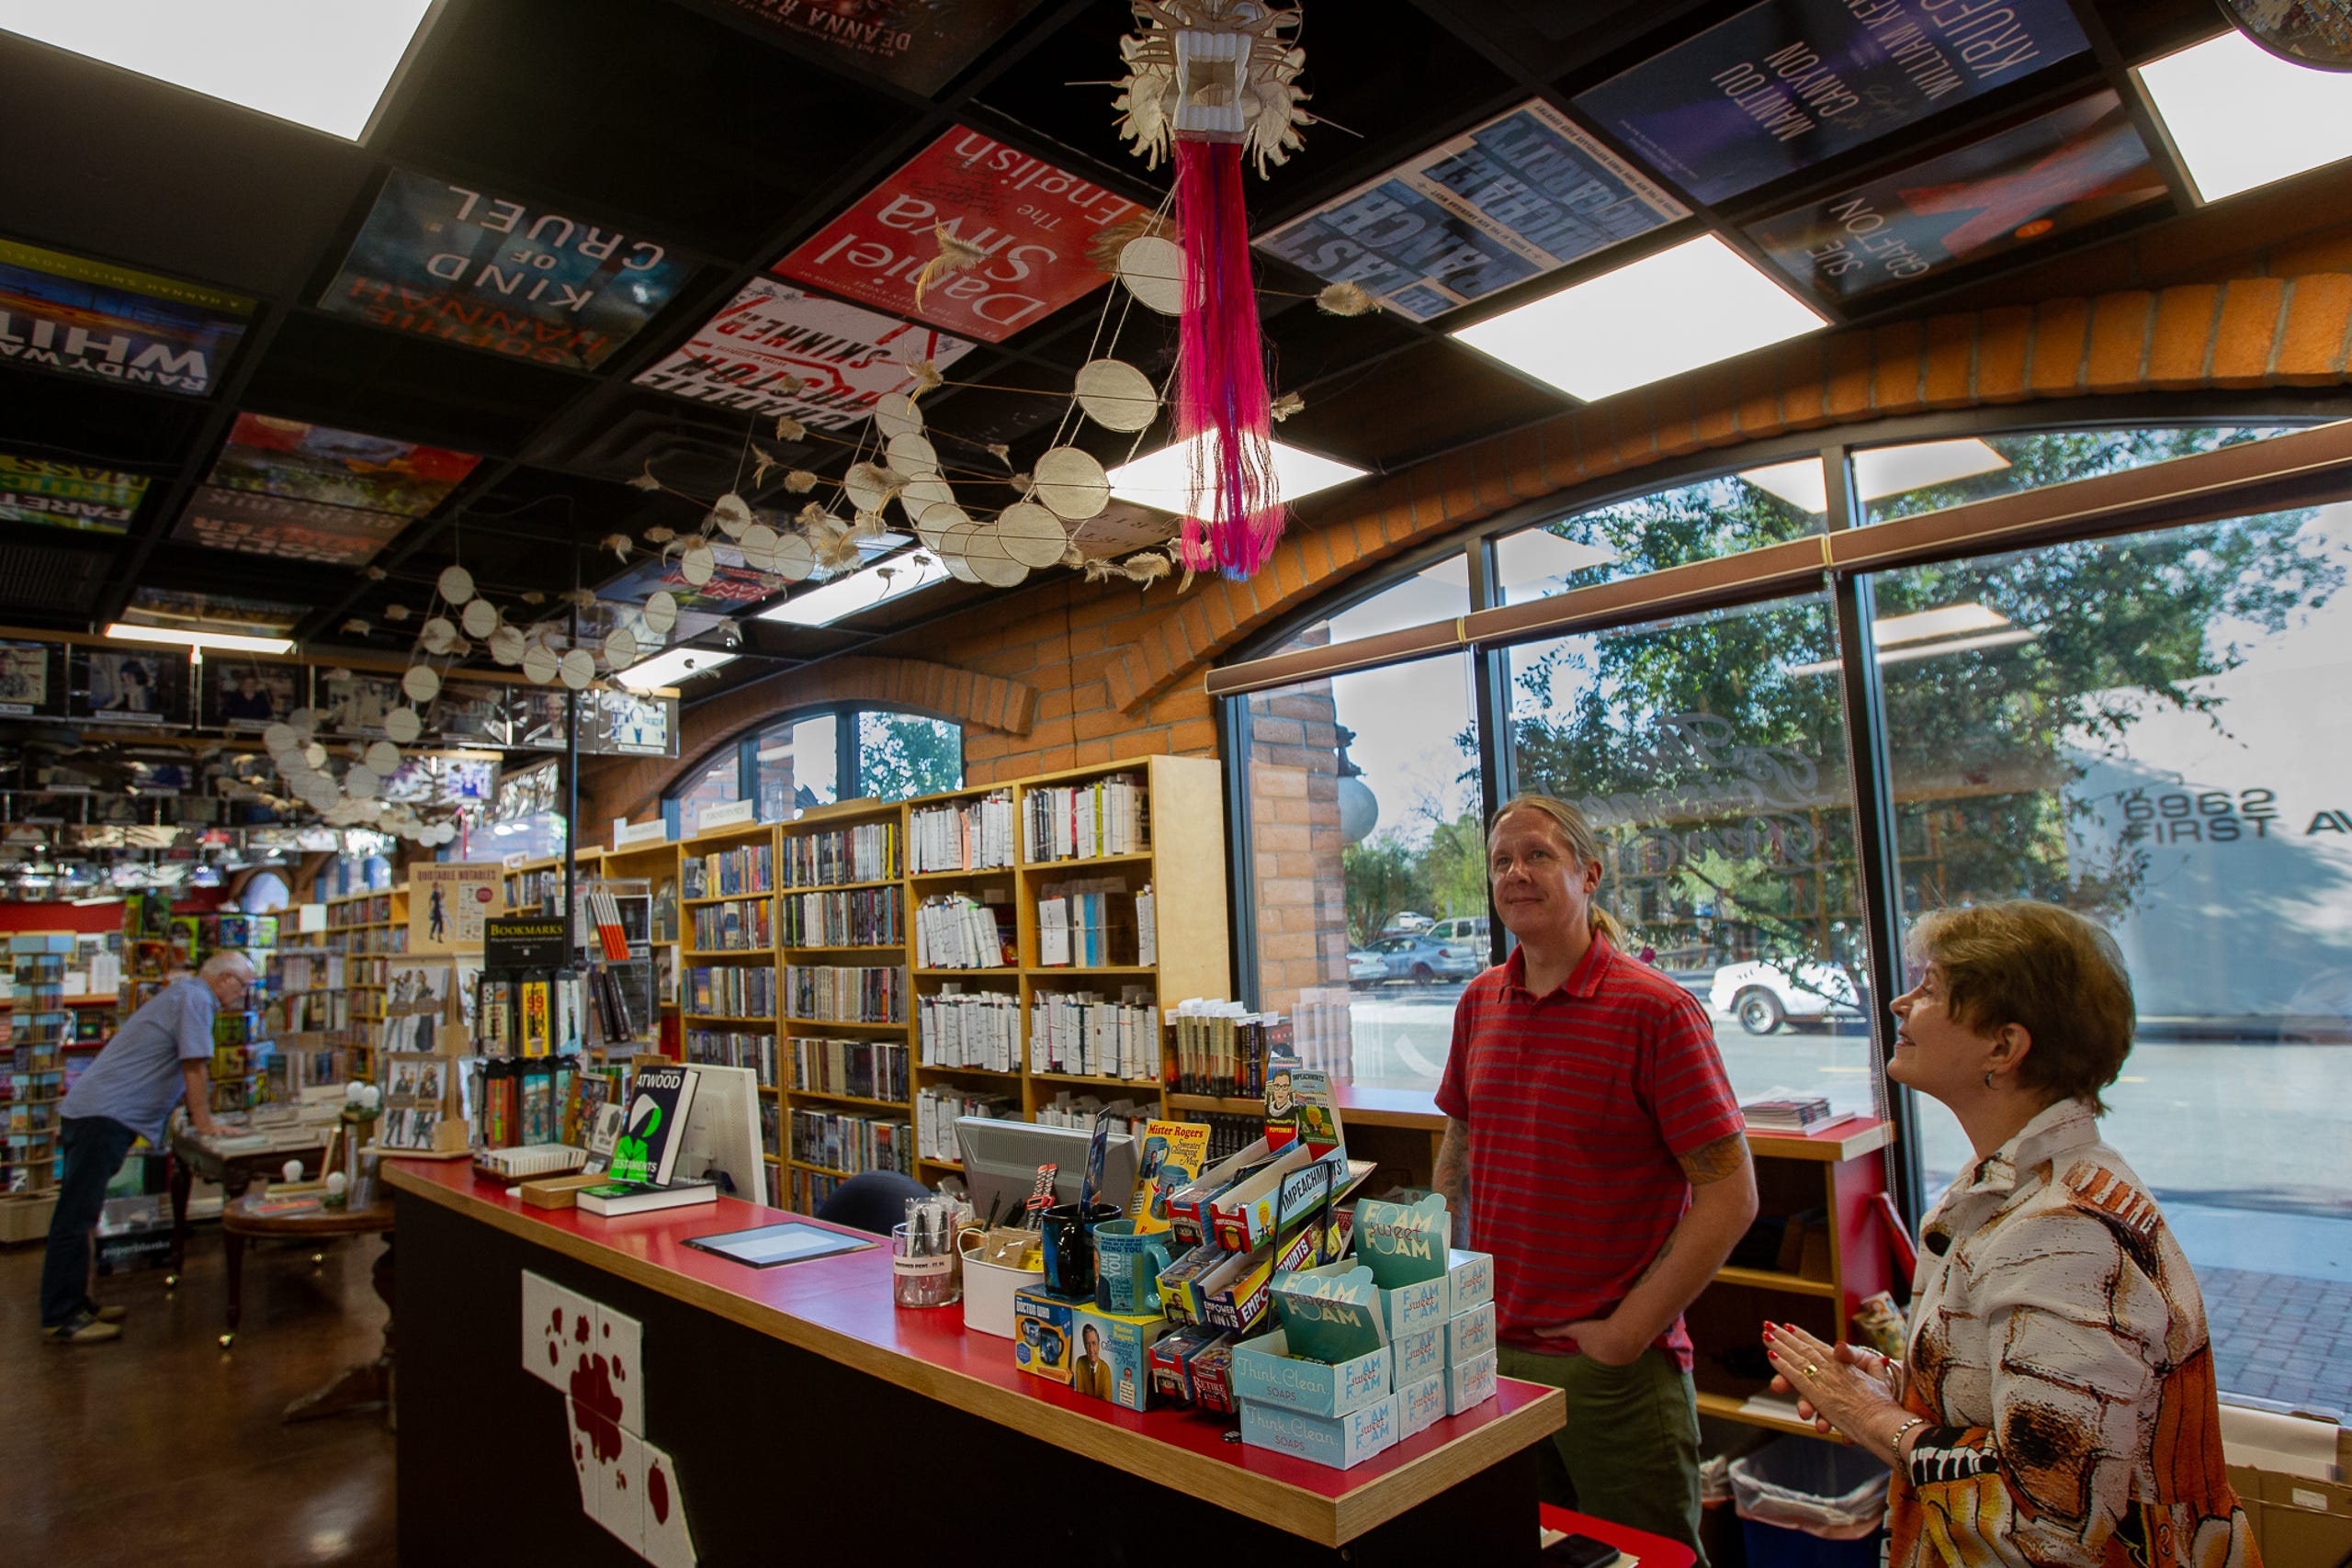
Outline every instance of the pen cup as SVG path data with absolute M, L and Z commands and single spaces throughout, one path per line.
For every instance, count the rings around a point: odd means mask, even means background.
M 922 1255 L 909 1234 L 909 1227 L 904 1223 L 892 1226 L 891 1235 L 894 1299 L 898 1306 L 922 1308 L 944 1306 L 956 1303 L 961 1295 L 957 1254 L 951 1250 L 941 1255 Z
M 1091 1297 L 1095 1291 L 1096 1270 L 1094 1232 L 1096 1225 L 1119 1218 L 1123 1213 L 1115 1204 L 1099 1203 L 1082 1216 L 1079 1205 L 1073 1203 L 1049 1208 L 1044 1218 L 1043 1253 L 1046 1287 L 1056 1294 L 1071 1299 Z

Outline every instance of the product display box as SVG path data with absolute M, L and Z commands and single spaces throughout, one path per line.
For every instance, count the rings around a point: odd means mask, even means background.
M 1400 1384 L 1395 1396 L 1399 1409 L 1398 1440 L 1408 1438 L 1428 1428 L 1447 1415 L 1447 1384 L 1443 1375 L 1430 1375 L 1408 1384 Z
M 1498 1356 L 1490 1350 L 1467 1361 L 1449 1366 L 1445 1374 L 1448 1415 L 1459 1415 L 1494 1397 L 1496 1393 Z
M 1444 1324 L 1438 1323 L 1391 1337 L 1395 1367 L 1394 1375 L 1399 1387 L 1430 1375 L 1442 1373 L 1448 1363 L 1445 1353 L 1447 1337 Z
M 1154 1342 L 1168 1331 L 1166 1320 L 1159 1314 L 1116 1314 L 1090 1304 L 1079 1307 L 1074 1319 L 1076 1355 L 1071 1364 L 1070 1382 L 1077 1391 L 1136 1411 L 1147 1409 L 1153 1387 L 1151 1352 Z
M 1033 1374 L 1066 1383 L 1072 1382 L 1076 1314 L 1088 1302 L 1059 1297 L 1042 1288 L 1019 1290 L 1014 1296 L 1014 1357 L 1017 1367 Z
M 1392 1358 L 1387 1345 L 1332 1365 L 1294 1357 L 1286 1330 L 1280 1329 L 1235 1345 L 1232 1359 L 1233 1393 L 1244 1403 L 1274 1405 L 1328 1418 L 1340 1416 L 1385 1399 L 1392 1391 Z
M 1162 1310 L 1170 1321 L 1238 1332 L 1252 1332 L 1263 1318 L 1268 1307 L 1268 1291 L 1274 1272 L 1272 1249 L 1252 1255 L 1225 1253 L 1211 1244 L 1195 1248 L 1159 1276 Z
M 1220 1337 L 1217 1340 L 1193 1355 L 1190 1362 L 1193 1386 L 1194 1403 L 1203 1410 L 1229 1415 L 1236 1413 L 1238 1407 L 1232 1386 L 1232 1362 L 1234 1345 L 1232 1338 Z
M 1279 1232 L 1306 1220 L 1330 1200 L 1336 1188 L 1346 1185 L 1350 1167 L 1343 1150 L 1334 1149 L 1319 1156 L 1302 1144 L 1294 1144 L 1270 1164 L 1213 1197 L 1208 1205 L 1211 1230 L 1216 1244 L 1231 1252 L 1250 1252 L 1273 1239 Z
M 1227 1360 L 1229 1364 L 1229 1338 L 1224 1332 L 1195 1325 L 1181 1327 L 1159 1337 L 1149 1348 L 1149 1359 L 1154 1393 L 1163 1399 L 1190 1404 L 1197 1402 L 1194 1369 L 1196 1359 L 1213 1347 L 1228 1346 Z
M 1240 1407 L 1241 1440 L 1248 1445 L 1275 1450 L 1338 1469 L 1346 1470 L 1386 1450 L 1400 1438 L 1397 1396 L 1393 1393 L 1368 1405 L 1336 1417 L 1322 1417 L 1298 1410 L 1245 1400 Z
M 1263 1138 L 1221 1161 L 1173 1193 L 1167 1203 L 1170 1228 L 1179 1240 L 1190 1247 L 1200 1247 L 1213 1241 L 1212 1201 L 1250 1172 L 1276 1157 L 1272 1143 Z
M 1449 1247 L 1447 1274 L 1448 1289 L 1447 1316 L 1457 1316 L 1494 1298 L 1494 1261 L 1490 1254 Z
M 1490 1300 L 1448 1319 L 1444 1328 L 1446 1363 L 1451 1366 L 1463 1364 L 1479 1355 L 1496 1350 L 1496 1308 Z

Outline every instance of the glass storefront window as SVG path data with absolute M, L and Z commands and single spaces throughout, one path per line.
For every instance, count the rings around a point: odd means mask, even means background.
M 2141 467 L 2276 436 L 2293 427 L 2267 425 L 2088 431 L 2003 434 L 1858 450 L 1854 455 L 1856 483 L 1868 522 L 1878 522 Z
M 886 801 L 958 790 L 963 784 L 961 728 L 952 723 L 909 713 L 871 711 L 857 714 L 856 794 Z
M 1510 650 L 1511 712 L 1519 791 L 1551 794 L 1578 805 L 1600 834 L 1606 857 L 1601 902 L 1628 930 L 1630 949 L 1678 980 L 1708 1006 L 1732 1084 L 1744 1102 L 1780 1091 L 1826 1095 L 1840 1111 L 1870 1112 L 1874 1103 L 1865 1017 L 1867 967 L 1859 907 L 1842 694 L 1830 600 L 1822 594 L 1574 637 Z
M 729 804 L 741 798 L 741 767 L 735 746 L 729 745 L 672 797 L 678 805 L 684 833 L 693 834 L 699 812 L 706 807 Z
M 831 713 L 771 727 L 752 740 L 750 762 L 760 821 L 789 820 L 811 807 L 833 804 L 840 798 L 837 719 Z
M 1467 566 L 1465 558 L 1455 554 L 1341 611 L 1314 622 L 1272 651 L 1284 652 L 1305 648 L 1338 645 L 1383 633 L 1461 616 L 1470 609 Z
M 1487 964 L 1487 901 L 1470 662 L 1458 654 L 1313 682 L 1245 697 L 1245 717 L 1259 1006 L 1292 1016 L 1303 1058 L 1368 1087 L 1435 1090 L 1450 1047 L 1453 1006 L 1465 982 Z
M 2341 592 L 2352 553 L 2352 504 L 1899 570 L 1876 580 L 1880 625 L 1928 630 L 1882 649 L 1905 912 L 2019 896 L 2065 903 L 2106 925 L 2123 950 L 2136 990 L 2140 1029 L 2103 1132 L 2158 1196 L 2201 1279 L 2223 1391 L 2341 1407 L 2352 1404 L 2352 1330 L 2341 1330 L 2352 1295 L 2352 735 L 2339 696 L 2352 682 L 2352 600 Z M 1939 1193 L 1972 1156 L 1950 1112 L 1920 1100 L 1927 1191 Z
M 1825 519 L 1746 476 L 1730 475 L 1604 506 L 1505 536 L 1497 541 L 1497 575 L 1500 604 L 1521 604 L 1657 570 L 1720 557 L 1824 531 Z M 1808 468 L 1816 491 L 1820 483 L 1820 459 L 1810 457 L 1769 470 L 1783 491 L 1800 486 Z

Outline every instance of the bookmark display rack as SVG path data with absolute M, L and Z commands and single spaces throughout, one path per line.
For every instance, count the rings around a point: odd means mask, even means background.
M 683 1057 L 755 1069 L 784 1203 L 806 1213 L 855 1171 L 879 1165 L 934 1180 L 957 1169 L 953 1122 L 965 1112 L 1046 1121 L 1086 1119 L 1092 1104 L 1128 1102 L 1139 1118 L 1164 1114 L 1159 1012 L 1181 998 L 1226 995 L 1230 984 L 1221 781 L 1215 760 L 1155 756 L 982 785 L 903 803 L 853 802 L 810 812 L 787 824 L 734 826 L 671 844 L 608 851 L 605 859 L 654 883 L 657 928 L 664 873 L 675 876 Z

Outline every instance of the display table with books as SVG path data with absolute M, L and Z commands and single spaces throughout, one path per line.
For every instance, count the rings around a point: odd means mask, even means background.
M 962 1567 L 1102 1559 L 1105 1534 L 1129 1537 L 1128 1556 L 1182 1554 L 1217 1561 L 1534 1563 L 1537 1544 L 1534 1446 L 1565 1424 L 1557 1392 L 1498 1379 L 1496 1396 L 1342 1471 L 1237 1440 L 1233 1419 L 1180 1406 L 1133 1411 L 1019 1371 L 1004 1339 L 967 1331 L 959 1311 L 895 1307 L 889 1248 L 880 1245 L 768 1268 L 746 1267 L 688 1243 L 792 1217 L 735 1200 L 616 1219 L 535 1207 L 463 1167 L 396 1163 L 384 1173 L 399 1208 L 402 1403 L 457 1413 L 494 1443 L 498 1463 L 435 1423 L 405 1423 L 399 1435 L 399 1527 L 404 1554 L 419 1561 L 537 1560 L 610 1551 L 609 1534 L 645 1540 L 650 1561 L 771 1562 L 818 1545 L 854 1562 L 940 1558 Z M 692 1526 L 685 1557 L 656 1555 L 658 1511 L 663 1530 Z M 630 1508 L 632 1531 L 590 1511 Z

